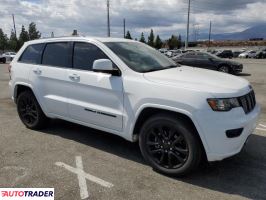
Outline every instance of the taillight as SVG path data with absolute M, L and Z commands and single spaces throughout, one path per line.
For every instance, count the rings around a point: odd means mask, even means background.
M 12 66 L 10 65 L 8 65 L 8 70 L 10 78 L 11 81 L 11 70 Z

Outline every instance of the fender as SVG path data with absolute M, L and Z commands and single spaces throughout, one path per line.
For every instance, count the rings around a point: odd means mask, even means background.
M 209 149 L 207 142 L 206 144 L 206 139 L 204 134 L 200 126 L 197 122 L 193 117 L 193 111 L 192 113 L 186 110 L 175 107 L 168 106 L 164 105 L 156 104 L 150 104 L 148 103 L 143 105 L 137 109 L 134 121 L 131 125 L 130 130 L 130 134 L 132 137 L 133 142 L 135 140 L 134 135 L 134 130 L 137 120 L 139 117 L 142 111 L 147 108 L 155 108 L 173 112 L 178 113 L 185 115 L 189 118 L 190 118 L 194 125 L 197 130 L 198 133 L 203 145 L 206 152 L 208 152 L 208 148 Z
M 34 87 L 32 87 L 32 85 L 28 83 L 22 82 L 16 82 L 15 86 L 14 87 L 14 91 L 13 98 L 14 96 L 14 101 L 16 101 L 17 97 L 17 90 L 18 86 L 24 86 L 30 88 L 38 102 L 40 106 L 44 113 L 45 113 L 46 109 L 45 111 L 45 107 L 40 100 L 40 99 L 36 93 Z

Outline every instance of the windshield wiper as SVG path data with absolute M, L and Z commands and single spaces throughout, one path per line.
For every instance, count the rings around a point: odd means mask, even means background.
M 172 65 L 162 68 L 155 68 L 148 70 L 147 70 L 142 73 L 152 72 L 156 71 L 165 70 L 167 69 L 179 67 L 179 65 Z

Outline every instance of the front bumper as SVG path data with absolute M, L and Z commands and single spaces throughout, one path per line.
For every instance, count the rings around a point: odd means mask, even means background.
M 237 73 L 235 74 L 240 73 L 243 71 L 243 65 L 234 65 L 236 66 L 232 66 L 232 67 L 234 71 L 234 73 Z
M 235 108 L 228 112 L 215 112 L 211 110 L 205 111 L 199 111 L 195 114 L 197 122 L 201 132 L 201 138 L 205 139 L 204 145 L 208 161 L 215 161 L 222 160 L 225 158 L 230 157 L 240 152 L 244 145 L 247 139 L 252 133 L 256 127 L 261 108 L 258 103 L 253 110 L 253 111 L 248 114 L 245 114 L 242 108 Z M 233 138 L 229 138 L 225 135 L 227 130 L 243 128 L 242 134 L 240 136 Z

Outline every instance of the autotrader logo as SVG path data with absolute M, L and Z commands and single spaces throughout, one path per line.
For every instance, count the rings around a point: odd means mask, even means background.
M 42 200 L 54 200 L 54 188 L 0 188 L 0 194 L 1 200 Z

